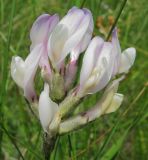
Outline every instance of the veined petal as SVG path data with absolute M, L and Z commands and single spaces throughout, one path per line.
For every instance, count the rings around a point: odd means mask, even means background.
M 136 51 L 135 48 L 129 48 L 125 50 L 124 50 L 122 54 L 121 53 L 121 58 L 120 62 L 119 71 L 118 73 L 124 73 L 128 72 L 131 67 L 133 64 L 135 60 L 136 55 Z
M 24 83 L 24 95 L 28 100 L 32 102 L 33 101 L 36 99 L 36 94 L 34 88 L 34 80 L 35 76 L 39 63 L 40 58 L 42 54 L 43 49 L 41 44 L 39 45 L 38 45 L 34 48 L 26 59 L 25 62 L 25 68 Z
M 11 75 L 13 79 L 16 83 L 17 85 L 23 89 L 23 85 L 25 70 L 25 63 L 21 57 L 17 56 L 16 57 L 12 57 L 11 66 Z
M 47 84 L 45 84 L 44 89 L 40 95 L 39 102 L 39 115 L 42 126 L 45 132 L 46 131 L 47 133 L 48 129 L 48 128 L 54 116 L 58 109 L 58 105 L 49 98 L 49 85 Z
M 56 15 L 51 16 L 47 14 L 42 14 L 44 15 L 39 16 L 34 23 L 31 29 L 30 34 L 30 38 L 32 42 L 31 49 L 32 50 L 37 44 L 42 43 L 48 43 L 46 42 L 48 39 L 50 34 L 57 24 L 59 20 L 59 19 L 58 15 L 54 14 Z
M 93 38 L 87 49 L 85 54 L 84 54 L 82 66 L 80 74 L 80 87 L 84 85 L 88 79 L 93 70 L 96 63 L 97 58 L 99 55 L 101 49 L 104 42 L 104 40 L 103 39 L 99 37 L 94 37 L 96 38 Z

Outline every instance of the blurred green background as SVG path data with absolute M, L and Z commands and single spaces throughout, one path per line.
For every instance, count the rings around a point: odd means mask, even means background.
M 137 55 L 135 63 L 131 70 L 119 87 L 119 93 L 123 93 L 125 97 L 122 105 L 118 111 L 104 116 L 94 122 L 90 123 L 87 127 L 67 135 L 61 136 L 51 159 L 60 160 L 114 160 L 148 160 L 148 94 L 147 90 L 148 64 L 148 11 L 147 0 L 128 0 L 117 24 L 119 31 L 119 38 L 121 43 L 122 49 L 132 46 L 136 48 L 137 52 Z M 40 125 L 33 116 L 28 107 L 20 91 L 10 76 L 10 69 L 11 57 L 14 55 L 18 55 L 24 58 L 28 55 L 30 43 L 29 36 L 30 29 L 35 19 L 41 14 L 46 12 L 50 14 L 57 13 L 62 17 L 73 5 L 80 7 L 83 2 L 82 0 L 4 0 L 0 0 L 0 76 L 0 128 L 0 147 L 1 149 L 0 160 L 17 160 L 21 159 L 20 155 L 17 150 L 15 144 L 21 152 L 25 160 L 39 160 L 43 159 L 42 151 L 41 147 L 42 143 L 42 133 Z M 85 7 L 89 8 L 92 12 L 94 17 L 95 29 L 94 34 L 98 34 L 105 37 L 109 31 L 109 27 L 112 23 L 117 15 L 122 2 L 122 0 L 86 0 Z M 82 107 L 91 107 L 98 99 L 98 94 L 96 94 L 86 99 L 79 105 Z M 2 125 L 2 123 L 5 127 L 5 131 Z

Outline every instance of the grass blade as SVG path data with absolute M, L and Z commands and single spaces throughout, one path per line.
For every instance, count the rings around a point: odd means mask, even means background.
M 2 125 L 3 126 L 1 126 L 3 130 L 10 140 L 18 152 L 20 156 L 22 159 L 22 160 L 26 160 L 25 159 L 22 154 L 14 139 L 12 138 L 6 128 Z
M 110 37 L 112 32 L 115 27 L 122 12 L 126 4 L 127 0 L 123 0 L 123 1 L 120 8 L 114 23 L 112 26 L 106 39 L 108 41 Z

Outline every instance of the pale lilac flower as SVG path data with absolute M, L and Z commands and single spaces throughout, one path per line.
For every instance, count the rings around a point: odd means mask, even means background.
M 31 50 L 29 55 L 28 56 L 25 61 L 20 57 L 17 56 L 12 58 L 11 67 L 11 73 L 12 77 L 19 87 L 21 87 L 24 91 L 24 95 L 27 99 L 29 102 L 33 102 L 37 97 L 34 88 L 34 79 L 39 63 L 41 67 L 46 67 L 49 75 L 51 73 L 50 68 L 48 60 L 47 45 L 48 38 L 56 24 L 58 23 L 58 16 L 56 15 L 51 16 L 47 14 L 42 14 L 44 15 L 39 16 L 32 26 L 30 33 L 30 38 L 32 43 L 30 49 Z
M 104 42 L 104 40 L 103 39 L 99 37 L 94 37 L 96 38 L 93 38 L 84 56 L 81 70 L 80 77 L 80 87 L 78 92 L 85 95 L 86 94 L 94 93 L 104 88 L 107 84 L 111 78 L 114 64 L 115 58 L 115 54 L 112 52 L 113 48 L 112 43 L 110 42 Z
M 136 52 L 135 48 L 129 48 L 122 52 L 121 54 L 121 50 L 118 38 L 117 37 L 117 33 L 116 29 L 113 31 L 112 42 L 104 42 L 104 40 L 98 37 L 95 37 L 91 42 L 84 56 L 81 70 L 80 79 L 80 87 L 78 92 L 85 95 L 86 94 L 94 93 L 101 90 L 102 89 L 106 86 L 111 79 L 113 77 L 118 74 L 123 73 L 127 73 L 134 62 L 136 54 Z
M 49 39 L 48 44 L 48 54 L 51 61 L 54 66 L 58 68 L 59 67 L 60 67 L 63 62 L 64 59 L 69 53 L 74 52 L 78 55 L 80 52 L 84 51 L 88 44 L 91 38 L 92 31 L 93 29 L 92 16 L 89 10 L 85 9 L 79 9 L 75 7 L 73 7 L 67 14 L 57 25 L 53 31 Z M 90 25 L 91 23 L 91 27 Z
M 44 131 L 48 132 L 48 130 L 49 126 L 58 110 L 58 105 L 49 98 L 49 85 L 45 83 L 44 88 L 45 89 L 41 92 L 39 100 L 39 115 L 42 126 L 44 130 Z

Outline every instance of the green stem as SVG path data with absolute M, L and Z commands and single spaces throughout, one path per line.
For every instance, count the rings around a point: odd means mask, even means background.
M 123 0 L 122 4 L 121 5 L 120 9 L 115 20 L 114 24 L 112 26 L 106 39 L 108 41 L 111 35 L 113 30 L 115 27 L 122 12 L 126 4 L 127 0 Z

